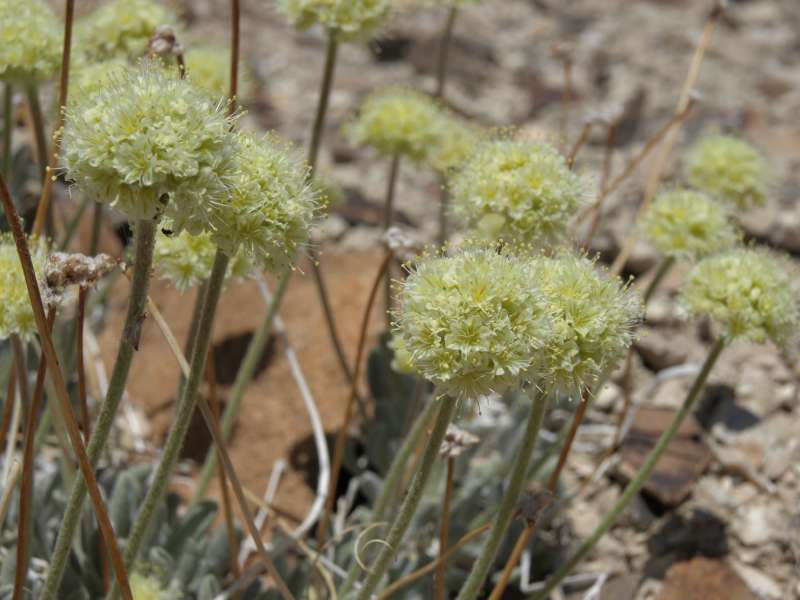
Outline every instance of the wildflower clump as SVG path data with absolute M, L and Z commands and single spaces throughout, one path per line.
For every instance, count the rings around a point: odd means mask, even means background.
M 410 274 L 400 287 L 402 301 L 400 309 L 394 314 L 394 349 L 407 365 L 436 385 L 440 392 L 459 398 L 473 398 L 519 386 L 530 378 L 536 353 L 542 349 L 550 327 L 543 309 L 541 294 L 528 276 L 526 264 L 522 259 L 483 248 L 465 248 L 450 256 L 425 256 L 410 269 Z
M 438 104 L 427 95 L 407 89 L 391 89 L 372 93 L 363 103 L 358 117 L 350 128 L 350 136 L 354 143 L 370 145 L 386 156 L 403 155 L 416 162 L 424 160 L 430 148 L 436 144 L 438 138 L 436 129 L 441 117 L 441 111 Z
M 23 272 L 15 244 L 11 234 L 0 234 L 0 299 L 0 340 L 16 335 L 24 338 L 34 334 L 36 330 L 36 325 L 28 294 Z M 43 273 L 47 257 L 46 245 L 42 242 L 30 241 L 29 245 L 33 266 L 38 276 Z
M 61 60 L 63 27 L 50 7 L 43 0 L 0 0 L 0 79 L 15 83 L 30 84 L 49 78 L 60 68 Z
M 783 344 L 796 334 L 800 316 L 798 312 L 797 291 L 793 283 L 791 270 L 785 262 L 769 252 L 750 248 L 737 248 L 727 252 L 711 256 L 699 262 L 689 274 L 683 294 L 684 302 L 693 315 L 708 315 L 722 327 L 727 339 L 741 338 L 762 342 L 770 339 L 779 344 Z
M 240 249 L 255 263 L 271 271 L 281 272 L 291 267 L 300 248 L 306 242 L 319 205 L 317 192 L 308 181 L 308 169 L 304 162 L 288 144 L 273 134 L 258 138 L 246 133 L 238 133 L 236 136 L 240 161 L 226 203 L 212 206 L 209 215 L 212 240 L 231 257 Z
M 642 319 L 643 307 L 641 300 L 617 277 L 610 277 L 598 270 L 592 260 L 564 251 L 552 258 L 540 257 L 533 259 L 530 274 L 532 283 L 540 288 L 544 296 L 545 309 L 552 322 L 552 333 L 548 337 L 544 350 L 538 353 L 538 369 L 543 373 L 541 386 L 548 390 L 567 395 L 578 395 L 582 390 L 591 388 L 624 357 L 633 340 L 635 327 Z
M 210 100 L 186 81 L 179 79 L 175 71 L 163 69 L 153 62 L 145 62 L 139 67 L 126 70 L 120 77 L 112 76 L 108 84 L 82 94 L 67 108 L 61 160 L 67 175 L 91 200 L 110 204 L 134 219 L 152 218 L 165 211 L 173 218 L 176 231 L 187 225 L 196 234 L 206 225 L 206 210 L 212 203 L 226 201 L 230 186 L 229 175 L 236 164 L 236 143 L 229 131 L 231 124 L 222 107 Z
M 207 280 L 211 274 L 217 249 L 210 232 L 202 232 L 196 235 L 191 234 L 187 231 L 183 231 L 177 234 L 169 235 L 162 233 L 157 236 L 154 252 L 154 262 L 163 277 L 171 281 L 180 292 L 184 292 L 190 288 L 200 284 Z M 237 252 L 229 263 L 227 277 L 247 278 L 251 270 L 251 265 L 242 252 Z
M 667 256 L 692 260 L 696 260 L 714 252 L 725 250 L 733 246 L 737 241 L 739 236 L 729 217 L 726 207 L 701 192 L 688 190 L 676 190 L 660 194 L 642 217 L 641 226 L 645 236 L 657 250 Z
M 389 15 L 391 7 L 391 0 L 278 0 L 278 5 L 293 25 L 299 29 L 305 29 L 315 24 L 320 24 L 339 38 L 345 40 L 371 37 L 383 24 Z
M 740 209 L 744 209 L 765 203 L 768 187 L 768 170 L 765 160 L 758 150 L 747 142 L 734 136 L 716 135 L 700 139 L 689 151 L 685 164 L 686 178 L 691 185 Z
M 445 112 L 438 120 L 435 126 L 435 141 L 428 151 L 428 161 L 432 168 L 442 174 L 447 175 L 461 167 L 473 153 L 475 147 L 479 145 L 483 134 L 477 127 L 454 115 Z
M 565 233 L 568 220 L 578 207 L 583 195 L 583 187 L 580 178 L 570 170 L 564 159 L 555 148 L 545 143 L 529 141 L 497 140 L 483 143 L 450 181 L 454 214 L 468 226 L 476 229 L 482 235 L 490 239 L 499 238 L 511 243 L 538 246 L 550 246 L 561 240 Z
M 90 60 L 104 60 L 114 57 L 120 57 L 132 59 L 144 56 L 147 50 L 149 40 L 159 25 L 177 25 L 178 16 L 170 9 L 152 0 L 114 0 L 101 6 L 76 25 L 76 48 Z
M 191 47 L 185 52 L 184 57 L 189 80 L 197 87 L 207 92 L 216 101 L 222 97 L 227 97 L 230 91 L 230 51 L 226 49 L 203 47 Z M 238 97 L 243 97 L 247 95 L 248 83 L 252 80 L 243 63 L 239 67 Z

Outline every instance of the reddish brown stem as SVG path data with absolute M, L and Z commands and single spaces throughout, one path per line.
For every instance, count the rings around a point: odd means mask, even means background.
M 87 393 L 86 376 L 84 358 L 84 334 L 85 312 L 86 302 L 88 290 L 82 286 L 79 286 L 79 290 L 76 321 L 76 352 L 78 383 L 78 392 L 81 421 L 83 427 L 84 439 L 87 444 L 91 434 L 91 424 L 88 406 Z
M 0 420 L 0 447 L 4 447 L 6 439 L 12 418 L 14 399 L 16 392 L 16 370 L 12 359 L 12 363 L 7 386 L 7 392 L 3 407 L 2 417 Z

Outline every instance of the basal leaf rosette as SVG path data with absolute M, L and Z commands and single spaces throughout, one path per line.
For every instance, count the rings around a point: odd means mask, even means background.
M 209 214 L 212 240 L 231 257 L 240 249 L 257 265 L 274 272 L 282 272 L 291 267 L 299 251 L 306 242 L 319 206 L 318 195 L 308 180 L 308 167 L 291 146 L 274 134 L 259 137 L 246 133 L 237 133 L 239 164 L 227 200 L 214 205 Z
M 490 249 L 470 247 L 455 251 L 452 256 L 425 256 L 411 267 L 407 278 L 400 286 L 401 307 L 394 315 L 393 329 L 395 354 L 403 357 L 403 362 L 437 386 L 440 392 L 459 398 L 475 399 L 483 395 L 521 386 L 535 376 L 532 370 L 537 352 L 541 351 L 550 332 L 550 322 L 544 311 L 542 295 L 529 277 L 527 263 L 518 257 L 498 253 Z
M 278 0 L 278 6 L 294 26 L 301 30 L 316 24 L 320 24 L 342 40 L 366 39 L 374 35 L 382 26 L 390 15 L 392 4 L 391 0 Z
M 635 328 L 642 318 L 643 306 L 639 297 L 617 277 L 612 277 L 598 269 L 595 263 L 587 258 L 564 251 L 553 257 L 537 257 L 531 260 L 530 279 L 543 293 L 545 310 L 552 322 L 552 331 L 543 350 L 537 354 L 536 368 L 542 373 L 540 387 L 564 396 L 576 396 L 586 389 L 592 389 L 602 377 L 623 359 L 634 338 Z
M 205 228 L 207 221 L 206 211 L 212 203 L 225 201 L 229 193 L 232 173 L 236 167 L 236 142 L 230 131 L 232 120 L 224 113 L 224 107 L 213 102 L 189 83 L 178 78 L 177 71 L 164 69 L 154 62 L 144 62 L 141 66 L 110 77 L 108 84 L 79 95 L 67 108 L 61 160 L 68 179 L 93 201 L 106 203 L 124 212 L 132 219 L 152 218 L 162 213 L 171 216 L 176 232 L 187 226 L 195 234 Z
M 725 206 L 702 192 L 687 190 L 674 190 L 659 195 L 643 216 L 640 225 L 645 237 L 658 251 L 667 256 L 694 261 L 712 253 L 730 249 L 739 239 L 739 234 L 730 219 L 729 213 Z
M 24 85 L 38 82 L 49 78 L 59 71 L 61 64 L 63 29 L 61 21 L 46 2 L 39 0 L 0 0 L 0 80 Z
M 114 57 L 136 59 L 145 56 L 149 41 L 158 26 L 163 25 L 178 26 L 179 19 L 176 13 L 164 5 L 152 0 L 113 0 L 102 5 L 76 24 L 76 50 L 90 60 L 104 60 Z
M 798 290 L 795 283 L 796 272 L 785 258 L 764 250 L 740 247 L 720 254 L 710 256 L 696 264 L 688 276 L 683 293 L 683 300 L 690 313 L 696 316 L 707 315 L 723 329 L 723 333 L 729 341 L 738 338 L 747 339 L 760 343 L 770 340 L 781 346 L 796 336 L 800 315 L 798 311 Z
M 728 135 L 715 135 L 702 138 L 692 146 L 688 152 L 685 164 L 686 179 L 691 186 L 704 191 L 714 197 L 726 202 L 739 209 L 746 209 L 765 203 L 769 187 L 769 178 L 766 160 L 757 149 L 743 139 Z
M 432 147 L 437 143 L 438 138 L 436 129 L 441 119 L 442 114 L 438 103 L 425 94 L 402 88 L 394 88 L 375 92 L 367 97 L 360 108 L 358 116 L 348 129 L 353 143 L 370 145 L 385 155 L 392 156 L 398 154 L 407 157 L 416 162 L 423 161 Z
M 501 239 L 510 243 L 535 247 L 547 247 L 559 243 L 565 235 L 568 220 L 575 212 L 583 198 L 583 186 L 580 177 L 571 171 L 561 154 L 549 144 L 534 141 L 494 140 L 482 144 L 450 181 L 454 215 L 487 239 Z
M 211 274 L 217 249 L 210 232 L 202 232 L 196 235 L 190 234 L 187 230 L 176 234 L 168 235 L 162 232 L 157 235 L 154 253 L 154 263 L 163 278 L 170 280 L 181 293 L 193 287 L 201 284 L 207 280 Z M 250 263 L 245 254 L 239 250 L 229 262 L 227 277 L 244 278 L 248 277 L 252 270 Z
M 17 249 L 12 236 L 7 233 L 0 235 L 0 340 L 6 339 L 12 335 L 17 335 L 23 338 L 30 337 L 36 333 L 36 325 Z M 38 276 L 42 276 L 47 258 L 47 249 L 44 240 L 29 240 L 29 248 L 34 269 Z

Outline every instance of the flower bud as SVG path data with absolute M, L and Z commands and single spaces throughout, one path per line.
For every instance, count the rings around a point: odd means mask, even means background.
M 697 260 L 709 254 L 731 248 L 738 240 L 739 236 L 725 207 L 702 192 L 687 190 L 675 190 L 659 195 L 643 216 L 640 224 L 646 238 L 656 249 L 664 255 L 691 260 Z
M 692 315 L 708 315 L 723 328 L 723 335 L 729 339 L 742 338 L 761 343 L 769 339 L 779 345 L 783 345 L 796 335 L 799 318 L 794 270 L 785 259 L 767 251 L 740 247 L 721 254 L 713 255 L 697 263 L 689 274 L 683 293 L 683 299 Z
M 315 24 L 320 24 L 340 39 L 347 40 L 369 38 L 383 25 L 390 13 L 391 5 L 391 0 L 279 0 L 279 7 L 294 26 L 301 30 L 305 29 Z
M 43 0 L 0 0 L 0 80 L 22 84 L 29 84 L 48 79 L 59 70 L 61 63 L 63 29 L 60 20 Z
M 583 186 L 579 177 L 569 169 L 564 159 L 555 148 L 545 143 L 529 141 L 498 140 L 483 143 L 450 181 L 454 214 L 471 228 L 484 228 L 490 222 L 497 236 L 507 242 L 538 247 L 548 247 L 557 243 L 564 237 L 568 220 L 578 207 L 583 195 Z
M 736 137 L 723 135 L 717 135 L 699 139 L 688 152 L 685 166 L 686 178 L 690 185 L 740 209 L 746 209 L 756 205 L 762 205 L 766 200 L 768 188 L 768 171 L 766 162 L 758 150 L 745 141 Z
M 470 399 L 522 385 L 536 376 L 532 371 L 536 353 L 541 350 L 550 331 L 550 323 L 545 313 L 541 294 L 532 283 L 524 259 L 481 248 L 465 248 L 450 256 L 427 256 L 411 267 L 409 276 L 400 286 L 401 307 L 394 315 L 394 342 L 396 352 L 419 373 L 437 386 L 440 392 L 457 397 Z

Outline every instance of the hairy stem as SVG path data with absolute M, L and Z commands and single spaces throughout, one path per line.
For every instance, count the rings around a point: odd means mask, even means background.
M 119 404 L 122 398 L 133 358 L 137 349 L 147 301 L 156 227 L 156 222 L 152 220 L 139 220 L 136 225 L 134 235 L 135 257 L 133 279 L 130 287 L 128 309 L 115 363 L 104 402 L 100 409 L 87 450 L 92 467 L 96 465 L 109 437 Z M 78 525 L 87 489 L 81 478 L 76 478 L 73 484 L 57 538 L 43 592 L 43 598 L 56 598 L 61 580 L 70 552 L 70 547 Z
M 454 468 L 454 457 L 450 455 L 447 459 L 447 470 L 442 509 L 442 515 L 439 536 L 439 558 L 443 557 L 447 552 L 450 521 L 450 516 L 451 500 L 453 488 Z M 447 593 L 445 577 L 446 573 L 446 563 L 442 559 L 437 566 L 434 578 L 434 600 L 445 600 Z
M 399 170 L 401 155 L 396 152 L 391 159 L 387 183 L 383 220 L 383 226 L 384 234 L 391 226 L 393 218 L 396 183 Z M 390 330 L 391 326 L 392 293 L 391 286 L 391 271 L 388 264 L 384 272 L 384 286 L 387 330 Z
M 532 405 L 521 447 L 517 453 L 506 491 L 493 522 L 491 531 L 479 557 L 472 569 L 458 596 L 458 600 L 474 600 L 480 594 L 485 580 L 494 562 L 496 555 L 510 523 L 516 511 L 519 498 L 524 486 L 531 457 L 535 447 L 538 434 L 548 403 L 548 396 L 544 393 L 531 393 Z
M 560 582 L 580 563 L 615 522 L 625 508 L 646 482 L 653 469 L 675 435 L 686 416 L 690 413 L 711 371 L 725 346 L 725 340 L 721 338 L 715 342 L 685 399 L 669 426 L 662 434 L 646 460 L 636 475 L 628 484 L 619 499 L 589 537 L 583 543 L 576 552 L 547 582 L 546 587 L 534 596 L 532 600 L 545 600 Z
M 426 445 L 422 459 L 405 497 L 400 507 L 379 554 L 357 596 L 357 600 L 369 600 L 381 581 L 392 560 L 396 554 L 421 500 L 425 485 L 429 477 L 447 428 L 455 411 L 457 402 L 455 398 L 445 396 L 434 402 L 441 406 L 433 429 Z

